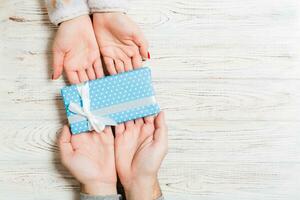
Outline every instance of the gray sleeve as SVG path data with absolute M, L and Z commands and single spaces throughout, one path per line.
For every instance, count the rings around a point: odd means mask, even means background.
M 80 200 L 122 200 L 122 199 L 121 195 L 118 194 L 116 195 L 99 196 L 95 196 L 82 193 L 80 193 Z
M 163 196 L 160 196 L 160 197 L 155 200 L 165 200 Z

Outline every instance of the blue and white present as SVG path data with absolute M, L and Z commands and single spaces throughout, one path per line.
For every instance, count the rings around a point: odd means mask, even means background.
M 123 122 L 139 118 L 156 114 L 160 111 L 159 105 L 157 103 L 154 96 L 154 90 L 152 85 L 150 68 L 146 67 L 112 76 L 107 76 L 103 78 L 86 82 L 82 84 L 67 86 L 62 88 L 61 92 L 69 123 L 71 128 L 71 132 L 74 134 L 95 130 L 98 132 L 102 131 L 106 125 L 116 125 Z

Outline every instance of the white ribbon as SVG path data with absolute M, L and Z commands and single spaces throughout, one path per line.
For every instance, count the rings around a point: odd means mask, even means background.
M 112 119 L 108 117 L 104 117 L 103 115 L 99 114 L 95 115 L 91 112 L 90 107 L 89 87 L 88 81 L 84 84 L 78 85 L 77 87 L 79 94 L 81 97 L 83 106 L 82 107 L 79 105 L 75 103 L 71 102 L 68 108 L 69 108 L 70 111 L 87 119 L 89 123 L 89 130 L 96 130 L 94 131 L 99 132 L 103 131 L 106 125 L 117 125 L 117 123 Z M 71 121 L 69 117 L 69 122 L 72 123 L 72 119 Z

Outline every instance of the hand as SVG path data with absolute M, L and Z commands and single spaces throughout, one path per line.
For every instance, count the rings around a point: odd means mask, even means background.
M 63 69 L 64 69 L 68 79 L 71 84 L 75 84 L 89 80 L 102 77 L 103 75 L 103 71 L 100 56 L 98 45 L 95 37 L 91 20 L 88 15 L 84 15 L 62 23 L 57 31 L 53 45 L 53 66 L 54 70 L 53 74 L 52 79 L 57 79 L 62 73 Z
M 63 164 L 82 185 L 82 192 L 93 195 L 106 195 L 117 194 L 116 187 L 117 178 L 116 174 L 114 152 L 114 139 L 111 128 L 106 127 L 104 131 L 98 134 L 94 131 L 71 136 L 68 126 L 64 126 L 59 141 L 59 145 L 62 162 Z
M 157 176 L 158 171 L 163 159 L 167 152 L 167 126 L 166 126 L 163 111 L 154 120 L 153 116 L 124 123 L 126 124 L 121 124 L 116 127 L 115 150 L 116 167 L 119 178 L 124 188 L 127 199 L 133 200 L 134 199 L 140 199 L 141 195 L 145 199 L 155 199 L 161 196 Z
M 125 14 L 117 12 L 112 13 L 93 13 L 93 24 L 96 37 L 103 59 L 108 71 L 111 75 L 122 72 L 131 70 L 142 66 L 142 58 L 145 59 L 150 58 L 150 54 L 148 52 L 148 44 L 143 34 L 137 25 Z

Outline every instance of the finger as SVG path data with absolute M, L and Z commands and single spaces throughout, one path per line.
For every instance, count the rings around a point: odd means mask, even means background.
M 109 140 L 110 142 L 114 141 L 114 139 L 111 126 L 106 126 L 103 131 L 104 132 L 100 133 L 100 137 L 108 142 Z
M 62 163 L 67 163 L 69 158 L 70 158 L 73 152 L 73 149 L 71 143 L 71 134 L 68 126 L 65 125 L 62 130 L 59 140 L 59 147 L 62 161 L 64 162 Z
M 55 80 L 59 78 L 61 76 L 63 69 L 64 53 L 60 52 L 61 51 L 54 50 L 53 53 L 53 72 L 52 79 Z
M 125 124 L 124 123 L 120 123 L 122 124 L 118 124 L 115 128 L 115 131 L 116 135 L 119 135 L 125 131 Z
M 66 75 L 68 79 L 71 84 L 76 84 L 80 83 L 80 82 L 77 72 L 70 71 L 66 71 Z
M 93 67 L 90 67 L 86 69 L 86 72 L 88 76 L 89 80 L 95 80 L 96 79 L 96 75 Z
M 132 64 L 134 69 L 136 69 L 142 66 L 142 59 L 140 55 L 138 54 L 137 54 L 133 56 L 132 59 Z
M 76 134 L 72 135 L 71 142 L 73 146 L 73 149 L 76 150 L 79 144 L 81 144 L 87 142 L 89 140 L 90 134 L 93 134 L 94 132 L 95 131 L 91 131 L 89 132 L 84 132 L 80 134 Z
M 88 76 L 85 70 L 82 70 L 78 71 L 78 76 L 81 83 L 84 82 L 88 81 L 88 79 L 89 81 Z
M 133 66 L 130 58 L 128 57 L 127 56 L 125 60 L 123 60 L 124 64 L 125 71 L 131 71 L 133 68 Z
M 143 34 L 144 33 L 138 33 L 133 36 L 133 40 L 135 43 L 139 48 L 140 54 L 144 59 L 150 59 L 150 57 L 148 53 L 148 43 L 146 39 Z
M 99 58 L 97 58 L 94 63 L 93 66 L 96 76 L 96 78 L 100 78 L 104 76 L 104 75 L 101 59 Z
M 116 71 L 113 59 L 108 57 L 104 57 L 103 60 L 104 58 L 104 62 L 106 66 L 106 68 L 110 75 L 114 75 L 117 74 L 117 71 Z
M 129 52 L 124 52 L 127 50 L 127 51 L 131 51 L 130 48 L 126 48 L 128 49 L 120 50 L 118 50 L 120 49 L 116 50 L 116 54 L 120 60 L 124 63 L 124 67 L 125 71 L 129 71 L 133 69 L 132 63 L 130 58 L 133 57 L 129 55 L 134 55 Z
M 131 120 L 126 122 L 125 123 L 126 130 L 129 129 L 133 128 L 134 124 L 134 122 L 135 121 Z
M 119 59 L 115 59 L 114 61 L 115 63 L 116 69 L 118 73 L 121 73 L 125 71 L 124 67 L 124 63 L 120 60 Z
M 160 142 L 166 142 L 167 140 L 167 125 L 166 127 L 164 112 L 160 112 L 156 118 L 155 119 L 155 127 L 154 140 Z
M 146 116 L 148 117 L 144 117 L 144 119 L 145 123 L 149 124 L 153 124 L 154 120 L 154 116 Z
M 130 42 L 130 44 L 127 44 L 131 46 L 122 46 L 124 45 L 119 46 L 124 54 L 128 57 L 130 58 L 134 56 L 134 54 L 139 53 L 139 50 L 137 46 L 134 42 Z
M 110 126 L 106 126 L 104 130 L 102 131 L 106 134 L 112 134 L 112 130 Z
M 100 55 L 97 47 L 97 50 L 90 52 L 89 56 L 88 54 L 87 64 L 86 64 L 82 66 L 87 66 L 84 68 L 85 70 L 89 80 L 95 80 L 96 77 L 95 72 L 93 66 L 95 60 L 100 57 Z
M 143 118 L 139 118 L 135 120 L 134 121 L 135 125 L 139 126 L 139 127 L 143 125 L 144 123 Z

